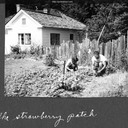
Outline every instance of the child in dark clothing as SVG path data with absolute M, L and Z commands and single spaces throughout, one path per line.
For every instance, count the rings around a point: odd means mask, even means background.
M 66 71 L 74 71 L 78 70 L 78 66 L 77 61 L 78 63 L 78 58 L 77 57 L 73 57 L 71 58 L 66 62 L 66 66 L 64 67 L 66 67 Z

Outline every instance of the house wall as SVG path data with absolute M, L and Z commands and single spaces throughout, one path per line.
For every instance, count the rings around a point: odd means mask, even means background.
M 47 28 L 43 27 L 43 29 L 40 24 L 31 18 L 27 15 L 23 13 L 21 13 L 14 21 L 9 24 L 7 24 L 5 28 L 7 33 L 5 33 L 5 54 L 9 54 L 11 51 L 11 46 L 14 46 L 18 44 L 18 34 L 21 33 L 31 33 L 31 39 L 32 45 L 42 45 L 48 47 L 50 47 L 50 33 L 59 33 L 60 35 L 60 43 L 64 42 L 62 41 L 69 41 L 70 39 L 70 34 L 74 34 L 74 40 L 78 40 L 79 41 L 77 37 L 77 31 L 75 30 L 63 29 L 51 28 Z M 22 50 L 28 49 L 29 50 L 31 45 L 22 45 L 20 44 Z M 26 19 L 26 23 L 24 26 L 22 23 L 22 18 L 24 18 Z
M 14 46 L 18 44 L 18 33 L 31 33 L 31 38 L 32 44 L 41 45 L 42 43 L 42 29 L 37 27 L 38 25 L 26 15 L 25 14 L 21 14 L 20 16 L 16 18 L 16 20 L 12 22 L 10 26 L 6 26 L 5 29 L 5 31 L 8 33 L 5 33 L 5 54 L 9 54 L 10 52 L 10 46 Z M 20 45 L 22 50 L 29 49 L 30 47 L 30 45 Z M 22 18 L 26 18 L 26 23 L 24 26 L 22 23 Z
M 74 40 L 77 40 L 77 36 L 76 31 L 66 29 L 62 29 L 48 28 L 43 28 L 43 46 L 50 47 L 50 33 L 56 33 L 60 34 L 60 43 L 62 43 L 64 39 L 64 41 L 69 41 L 70 39 L 70 34 L 74 34 Z

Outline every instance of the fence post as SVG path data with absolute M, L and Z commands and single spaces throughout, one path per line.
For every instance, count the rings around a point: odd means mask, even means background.
M 125 38 L 124 34 L 121 38 L 121 45 L 122 53 L 125 53 Z
M 110 40 L 108 43 L 108 56 L 109 60 L 111 60 L 112 52 L 112 42 Z
M 127 32 L 127 43 L 126 41 L 127 45 L 127 50 L 128 48 L 128 29 Z
M 104 47 L 105 46 L 104 43 L 101 43 L 99 47 L 100 49 L 100 53 L 104 55 L 105 50 Z
M 46 47 L 46 55 L 51 54 L 51 48 L 50 47 Z
M 108 59 L 108 43 L 109 42 L 105 43 L 104 48 L 105 51 L 104 52 L 105 57 Z
M 114 40 L 112 40 L 112 54 L 111 59 L 112 63 L 114 63 L 115 57 L 115 46 L 114 48 L 115 44 L 114 46 Z
M 117 65 L 118 57 L 118 40 L 116 40 L 115 43 L 115 65 Z
M 99 50 L 97 48 L 97 41 L 94 39 L 92 42 L 93 48 L 93 53 L 95 50 Z

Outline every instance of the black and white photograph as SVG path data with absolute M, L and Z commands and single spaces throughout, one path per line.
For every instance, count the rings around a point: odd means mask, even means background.
M 7 1 L 5 5 L 5 29 L 4 62 L 4 97 L 40 97 L 63 98 L 83 98 L 106 97 L 128 97 L 128 2 L 126 1 L 97 2 L 96 0 L 91 0 L 87 1 L 83 0 L 19 0 L 16 2 Z

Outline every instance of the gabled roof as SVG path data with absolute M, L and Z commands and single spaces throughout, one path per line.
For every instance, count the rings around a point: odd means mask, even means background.
M 10 16 L 6 18 L 5 19 L 5 24 L 6 24 L 13 18 L 15 14 Z
M 21 9 L 25 12 L 40 24 L 44 27 L 60 28 L 68 29 L 81 30 L 82 30 L 87 26 L 82 23 L 74 19 L 69 17 L 70 16 L 67 16 L 59 11 L 57 10 L 56 12 L 55 10 L 51 12 L 55 12 L 52 14 L 48 14 L 41 12 L 29 10 L 23 9 Z M 54 14 L 56 13 L 57 15 Z

